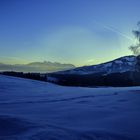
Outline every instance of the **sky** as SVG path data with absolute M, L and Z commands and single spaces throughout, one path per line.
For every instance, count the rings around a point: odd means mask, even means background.
M 10 64 L 23 64 L 31 62 L 40 61 L 48 61 L 65 63 L 69 63 L 73 64 L 77 66 L 88 65 L 96 64 L 104 62 L 123 56 L 132 54 L 128 47 L 134 43 L 134 38 L 132 32 L 132 30 L 137 28 L 136 24 L 140 19 L 139 15 L 140 11 L 139 4 L 140 6 L 140 0 L 0 0 L 0 62 Z

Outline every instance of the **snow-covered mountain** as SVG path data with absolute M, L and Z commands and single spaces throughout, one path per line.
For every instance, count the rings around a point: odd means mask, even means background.
M 102 73 L 107 74 L 121 72 L 119 73 L 123 72 L 130 71 L 134 69 L 134 66 L 135 56 L 126 56 L 124 57 L 123 57 L 116 59 L 115 60 L 100 64 L 96 65 L 86 66 L 80 67 L 73 69 L 60 72 L 57 73 L 62 74 L 77 74 L 81 75 L 85 74 L 89 74 Z
M 96 65 L 86 66 L 75 68 L 75 66 L 71 64 L 64 64 L 56 62 L 51 62 L 47 61 L 41 62 L 33 62 L 28 64 L 20 65 L 12 65 L 4 64 L 0 63 L 0 71 L 11 71 L 28 72 L 40 72 L 44 73 L 49 72 L 56 72 L 56 73 L 61 74 L 80 74 L 78 75 L 90 74 L 101 73 L 106 74 L 120 72 L 124 72 L 128 71 L 133 70 L 134 66 L 135 56 L 124 56 L 126 57 L 122 57 L 109 62 L 104 63 Z M 58 72 L 55 71 L 60 71 Z
M 45 62 L 34 62 L 27 64 L 19 64 L 13 65 L 0 63 L 0 71 L 10 71 L 25 72 L 38 72 L 42 73 L 51 72 L 70 69 L 73 68 L 75 68 L 75 66 L 71 64 L 64 64 L 57 62 L 43 61 Z

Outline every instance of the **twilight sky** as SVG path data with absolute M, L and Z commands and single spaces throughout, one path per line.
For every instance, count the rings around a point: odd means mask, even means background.
M 55 61 L 63 63 L 70 63 L 74 64 L 78 66 L 84 65 L 95 64 L 111 60 L 118 57 L 128 55 L 132 53 L 127 48 L 134 43 L 134 38 L 132 34 L 132 30 L 136 29 L 136 25 L 140 18 L 140 0 L 0 0 L 0 62 L 12 64 L 19 63 L 26 63 L 34 61 Z

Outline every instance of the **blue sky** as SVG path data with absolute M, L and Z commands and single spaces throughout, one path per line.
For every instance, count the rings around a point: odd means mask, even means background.
M 0 0 L 0 61 L 4 63 L 8 63 L 12 64 L 19 63 L 26 63 L 34 61 L 55 61 L 65 63 L 70 63 L 74 64 L 78 66 L 84 65 L 95 64 L 107 61 L 121 56 L 130 55 L 131 53 L 127 48 L 134 43 L 134 38 L 132 34 L 132 30 L 136 28 L 136 23 L 140 20 L 139 16 L 140 10 L 139 8 L 140 2 L 139 0 Z

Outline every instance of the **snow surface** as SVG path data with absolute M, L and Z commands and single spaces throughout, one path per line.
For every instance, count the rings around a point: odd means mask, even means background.
M 140 140 L 140 87 L 118 88 L 112 88 L 114 87 L 106 88 L 93 88 L 71 87 L 65 87 L 43 82 L 11 77 L 1 75 L 0 78 L 0 140 Z

